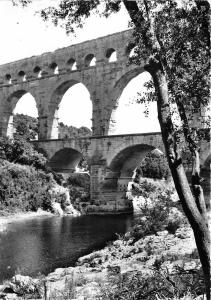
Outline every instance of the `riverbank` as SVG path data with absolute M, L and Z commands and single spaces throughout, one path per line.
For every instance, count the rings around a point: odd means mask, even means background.
M 134 299 L 138 299 L 138 293 L 143 300 L 179 299 L 186 300 L 202 300 L 204 291 L 203 278 L 199 259 L 192 230 L 186 222 L 180 225 L 174 233 L 164 230 L 158 231 L 154 234 L 149 234 L 139 238 L 137 236 L 137 226 L 133 227 L 123 236 L 119 236 L 117 240 L 112 242 L 101 250 L 95 251 L 78 259 L 75 267 L 59 268 L 46 276 L 40 276 L 34 279 L 27 276 L 16 275 L 10 282 L 5 282 L 0 288 L 0 295 L 6 300 L 29 299 L 58 300 L 70 299 L 79 300 L 105 300 L 120 299 L 131 300 L 132 294 Z M 209 223 L 211 226 L 210 217 L 209 212 Z
M 140 299 L 146 300 L 177 299 L 189 300 L 196 299 L 203 299 L 204 289 L 203 276 L 192 230 L 181 210 L 180 203 L 174 199 L 174 190 L 151 183 L 143 181 L 139 189 L 136 201 L 137 207 L 141 212 L 134 226 L 123 236 L 119 236 L 117 240 L 108 244 L 104 249 L 96 251 L 80 258 L 74 267 L 57 269 L 48 275 L 33 279 L 27 276 L 15 275 L 11 281 L 4 284 L 0 289 L 3 295 L 11 297 L 3 299 L 23 299 L 27 295 L 36 299 L 62 300 L 64 299 L 85 300 Z
M 7 281 L 4 286 L 0 286 L 1 296 L 5 295 L 5 299 L 25 299 L 26 295 L 34 294 L 33 299 L 40 299 L 57 300 L 61 299 L 88 300 L 103 299 L 101 300 L 124 299 L 129 300 L 133 296 L 139 292 L 142 297 L 139 299 L 181 299 L 185 300 L 198 299 L 203 299 L 203 293 L 202 274 L 193 234 L 191 229 L 187 224 L 177 230 L 174 234 L 170 234 L 166 231 L 161 231 L 154 235 L 149 235 L 136 241 L 127 235 L 113 242 L 102 250 L 96 251 L 79 259 L 75 267 L 63 268 L 56 269 L 54 272 L 45 277 L 41 277 L 34 279 L 27 276 L 16 275 L 9 284 Z M 4 293 L 6 285 L 9 293 Z
M 35 218 L 40 217 L 53 216 L 53 213 L 39 209 L 38 210 L 37 212 L 16 212 L 13 214 L 9 213 L 5 215 L 0 215 L 0 232 L 4 230 L 6 225 L 11 224 L 11 223 L 21 221 Z

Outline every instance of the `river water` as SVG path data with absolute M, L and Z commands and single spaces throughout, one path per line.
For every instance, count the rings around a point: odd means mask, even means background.
M 116 233 L 121 234 L 125 233 L 131 225 L 133 219 L 133 215 L 108 215 L 106 216 L 88 216 L 72 217 L 68 216 L 62 217 L 52 216 L 38 217 L 28 220 L 17 221 L 7 225 L 6 230 L 0 233 L 0 282 L 11 277 L 15 274 L 20 274 L 34 276 L 40 273 L 45 274 L 52 272 L 55 268 L 73 266 L 79 257 L 101 248 L 108 242 L 116 238 Z

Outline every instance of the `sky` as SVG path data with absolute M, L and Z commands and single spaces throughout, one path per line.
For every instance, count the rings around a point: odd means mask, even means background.
M 35 12 L 54 3 L 59 0 L 33 0 L 31 5 L 25 8 L 13 6 L 11 0 L 0 0 L 0 19 L 1 37 L 0 64 L 2 64 L 51 51 L 77 43 L 124 30 L 128 28 L 129 17 L 123 6 L 120 12 L 109 17 L 108 19 L 102 18 L 96 15 L 92 15 L 86 22 L 83 29 L 76 29 L 76 36 L 71 35 L 67 37 L 64 28 L 54 26 L 50 23 L 43 22 L 39 15 Z M 143 73 L 130 81 L 124 90 L 119 102 L 116 115 L 116 130 L 114 134 L 160 131 L 157 116 L 155 102 L 150 109 L 150 114 L 147 119 L 144 115 L 144 105 L 131 103 L 139 90 L 144 90 L 143 85 L 145 81 L 149 79 L 149 74 Z M 68 125 L 72 125 L 77 127 L 84 126 L 91 128 L 91 119 L 92 105 L 89 96 L 88 90 L 81 84 L 77 84 L 66 92 L 60 104 L 59 115 L 60 121 Z M 30 94 L 25 94 L 19 101 L 13 113 L 22 113 L 37 117 L 37 111 L 34 99 Z M 129 122 L 124 122 L 126 117 Z M 82 105 L 85 108 L 81 110 Z

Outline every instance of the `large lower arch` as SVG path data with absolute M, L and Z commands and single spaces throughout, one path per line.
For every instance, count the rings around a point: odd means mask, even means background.
M 87 91 L 89 92 L 89 91 L 86 85 L 78 80 L 72 79 L 71 80 L 67 80 L 59 84 L 52 94 L 49 105 L 49 109 L 48 113 L 49 115 L 48 128 L 48 137 L 51 139 L 58 139 L 59 135 L 58 126 L 59 128 L 59 107 L 63 97 L 66 92 L 72 87 L 77 84 L 83 84 Z M 80 118 L 80 116 L 77 117 Z
M 116 155 L 115 155 L 107 169 L 107 173 L 106 175 L 104 184 L 105 188 L 111 189 L 126 190 L 127 188 L 128 183 L 131 179 L 135 170 L 140 164 L 147 154 L 157 148 L 150 145 L 144 144 L 137 144 L 139 145 L 130 146 L 122 150 Z
M 4 136 L 8 136 L 12 138 L 13 136 L 14 131 L 13 124 L 13 114 L 14 116 L 16 106 L 21 98 L 25 95 L 28 94 L 32 96 L 35 103 L 35 108 L 37 111 L 37 115 L 39 114 L 38 110 L 38 106 L 37 102 L 36 97 L 32 92 L 24 89 L 19 89 L 21 90 L 17 90 L 10 94 L 2 106 L 1 114 L 2 116 L 1 135 Z M 18 111 L 19 113 L 22 111 Z M 29 109 L 30 111 L 30 106 Z
M 70 148 L 64 148 L 58 151 L 49 159 L 48 164 L 49 167 L 56 172 L 63 173 L 71 173 L 75 171 L 75 169 L 77 166 L 82 157 L 82 153 L 74 149 Z
M 136 97 L 138 92 L 145 92 L 146 88 L 143 86 L 144 82 L 150 80 L 151 76 L 149 73 L 144 70 L 145 69 L 140 67 L 129 71 L 120 77 L 116 82 L 113 89 L 112 100 L 112 106 L 108 117 L 109 121 L 108 128 L 108 133 L 109 135 L 137 133 L 148 132 L 159 132 L 160 128 L 157 117 L 157 110 L 156 103 L 149 103 L 149 111 L 148 118 L 146 118 L 143 112 L 146 108 L 145 108 L 144 104 L 139 104 L 134 101 Z

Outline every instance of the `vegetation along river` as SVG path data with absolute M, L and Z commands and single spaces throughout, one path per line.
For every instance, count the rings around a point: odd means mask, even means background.
M 55 269 L 61 267 L 73 266 L 79 257 L 89 253 L 97 249 L 104 247 L 106 243 L 116 238 L 116 233 L 121 234 L 125 233 L 131 225 L 133 219 L 133 215 L 113 215 L 101 216 L 88 216 L 72 217 L 68 216 L 62 217 L 53 216 L 43 217 L 39 217 L 31 219 L 18 221 L 7 225 L 5 230 L 0 233 L 0 282 L 11 277 L 15 274 L 20 274 L 34 276 L 40 274 L 45 274 L 49 273 Z

